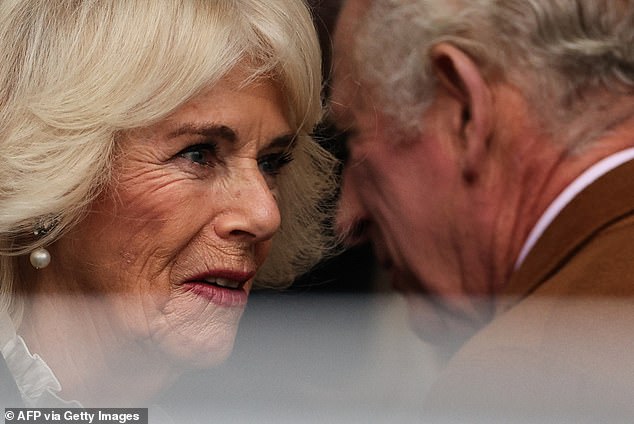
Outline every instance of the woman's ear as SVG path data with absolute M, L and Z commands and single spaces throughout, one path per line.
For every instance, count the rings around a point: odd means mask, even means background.
M 432 67 L 439 82 L 439 89 L 444 89 L 445 93 L 458 103 L 459 108 L 451 108 L 452 111 L 459 110 L 459 116 L 452 117 L 453 121 L 457 123 L 457 137 L 462 141 L 464 149 L 463 166 L 463 177 L 469 182 L 476 180 L 481 167 L 486 158 L 488 150 L 488 142 L 491 136 L 493 119 L 493 108 L 491 92 L 487 83 L 484 79 L 478 66 L 467 54 L 458 48 L 448 43 L 440 43 L 431 48 L 430 55 Z

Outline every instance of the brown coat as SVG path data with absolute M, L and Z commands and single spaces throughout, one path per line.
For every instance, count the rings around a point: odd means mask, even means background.
M 426 404 L 430 412 L 444 416 L 467 415 L 471 422 L 479 417 L 486 421 L 493 417 L 517 421 L 569 420 L 575 422 L 634 422 L 634 160 L 605 175 L 579 194 L 550 225 L 529 254 L 521 267 L 512 277 L 503 296 L 498 299 L 495 318 L 465 344 L 450 361 L 429 393 Z

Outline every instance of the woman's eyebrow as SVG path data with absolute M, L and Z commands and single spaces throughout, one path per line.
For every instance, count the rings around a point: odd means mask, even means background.
M 231 143 L 235 143 L 238 138 L 237 133 L 232 129 L 224 125 L 212 124 L 200 124 L 186 123 L 168 134 L 168 139 L 175 138 L 184 135 L 198 135 L 211 138 L 221 138 Z
M 297 141 L 297 134 L 293 133 L 289 133 L 273 138 L 270 144 L 266 148 L 268 149 L 273 148 L 282 148 L 286 150 L 292 150 Z
M 223 139 L 233 144 L 239 139 L 237 132 L 226 125 L 216 124 L 205 124 L 185 123 L 166 135 L 168 139 L 176 138 L 185 135 L 196 135 L 211 138 L 218 138 Z M 279 148 L 291 150 L 297 142 L 297 133 L 288 133 L 273 138 L 270 144 L 266 146 L 267 149 L 274 148 Z

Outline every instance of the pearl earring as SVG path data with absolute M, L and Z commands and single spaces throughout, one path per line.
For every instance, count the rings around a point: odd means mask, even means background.
M 51 258 L 49 251 L 44 248 L 38 248 L 31 252 L 30 257 L 30 262 L 32 266 L 36 269 L 41 269 L 46 267 L 50 264 Z
M 41 269 L 46 267 L 50 264 L 51 260 L 51 256 L 49 251 L 42 247 L 39 247 L 31 252 L 30 257 L 30 262 L 32 266 L 36 269 Z M 33 234 L 39 238 L 43 237 L 50 232 L 50 231 L 55 225 L 55 220 L 47 222 L 43 222 L 35 228 Z

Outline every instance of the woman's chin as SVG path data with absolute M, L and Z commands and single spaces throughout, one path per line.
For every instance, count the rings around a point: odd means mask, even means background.
M 178 308 L 182 313 L 170 313 L 164 322 L 162 330 L 154 340 L 158 348 L 180 368 L 207 368 L 219 365 L 228 358 L 233 348 L 241 316 L 244 311 L 244 305 L 234 306 L 220 306 L 211 302 L 205 306 L 198 304 L 189 304 L 190 308 Z
M 206 343 L 190 344 L 188 349 L 185 345 L 179 346 L 175 349 L 170 349 L 168 352 L 175 366 L 184 370 L 212 368 L 221 364 L 228 359 L 233 349 L 235 338 L 235 336 L 228 336 L 224 339 L 215 340 L 214 343 Z

